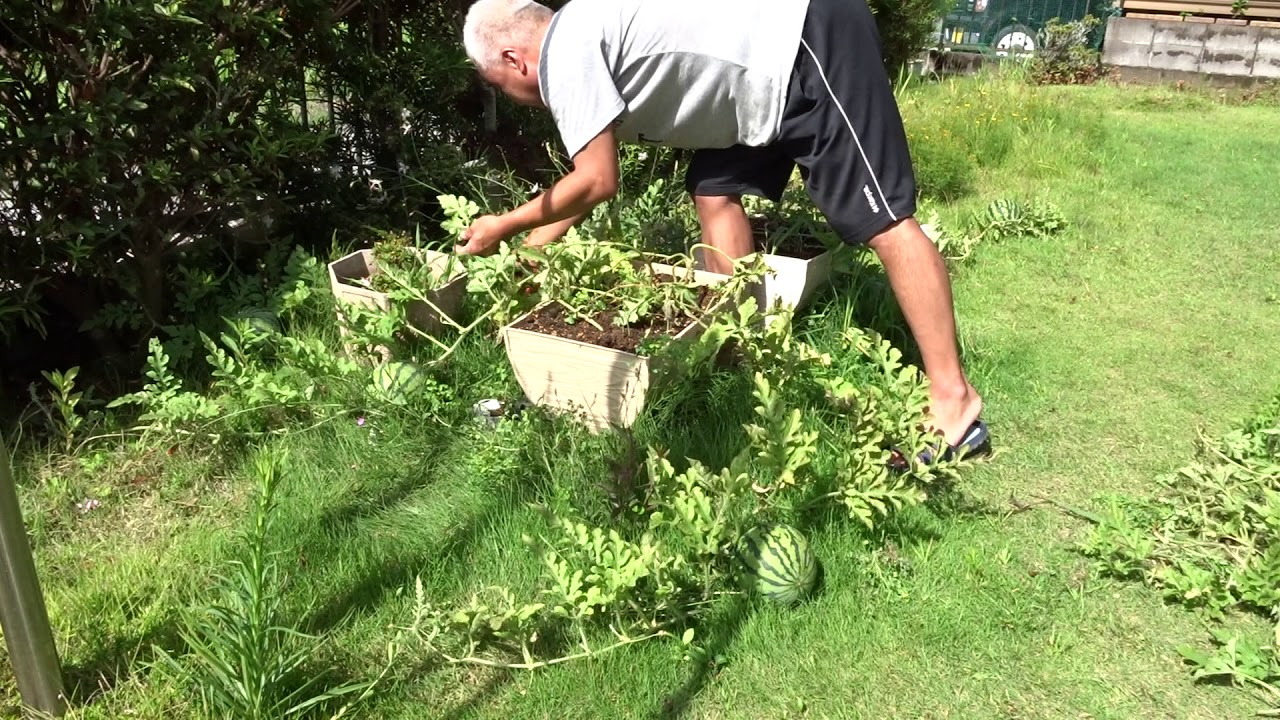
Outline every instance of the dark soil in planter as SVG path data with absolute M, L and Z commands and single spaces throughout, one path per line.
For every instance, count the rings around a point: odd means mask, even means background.
M 614 319 L 619 311 L 611 309 L 595 314 L 591 318 L 602 330 L 580 317 L 573 324 L 566 321 L 567 310 L 563 305 L 553 302 L 530 314 L 516 324 L 516 328 L 578 341 L 611 349 L 634 353 L 645 339 L 674 336 L 691 324 L 694 320 L 682 316 L 669 323 L 660 313 L 641 319 L 636 323 L 626 326 L 614 325 Z M 719 299 L 712 287 L 702 286 L 696 289 L 698 306 L 705 311 Z

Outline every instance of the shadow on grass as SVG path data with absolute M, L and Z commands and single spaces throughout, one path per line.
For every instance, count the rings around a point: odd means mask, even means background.
M 439 453 L 433 452 L 429 456 L 420 458 L 409 468 L 382 467 L 379 474 L 393 476 L 395 480 L 386 484 L 371 494 L 364 494 L 355 489 L 347 496 L 347 502 L 335 507 L 325 509 L 317 520 L 317 526 L 324 529 L 330 534 L 341 532 L 367 518 L 373 516 L 397 505 L 430 482 L 428 469 L 438 458 Z M 368 485 L 378 485 L 376 477 L 369 480 Z
M 829 283 L 821 287 L 812 300 L 810 307 L 797 313 L 797 321 L 808 315 L 839 314 L 855 326 L 875 332 L 888 340 L 903 353 L 904 362 L 923 368 L 923 361 L 920 350 L 901 310 L 888 278 L 870 250 L 855 254 L 835 269 Z M 963 365 L 971 350 L 961 343 L 958 349 Z M 953 267 L 948 270 L 953 281 L 960 269 Z
M 91 705 L 98 699 L 129 680 L 141 670 L 145 670 L 142 664 L 154 659 L 153 646 L 159 646 L 172 652 L 171 648 L 185 647 L 178 632 L 178 613 L 172 612 L 162 624 L 139 636 L 114 638 L 110 643 L 99 647 L 89 658 L 77 663 L 64 663 L 62 670 L 64 690 L 69 706 L 80 707 Z
M 383 558 L 380 562 L 366 567 L 357 580 L 318 609 L 308 614 L 302 625 L 305 632 L 320 634 L 344 624 L 351 618 L 377 607 L 388 593 L 412 586 L 422 567 L 429 561 L 464 563 L 482 530 L 476 522 L 484 513 L 475 513 L 433 547 L 409 554 Z
M 155 599 L 146 595 L 148 589 L 162 594 L 167 586 L 203 582 L 208 576 L 199 563 L 191 563 L 194 572 L 141 589 L 110 575 L 101 586 L 102 579 L 76 575 L 62 582 L 77 586 L 80 592 L 89 593 L 99 606 L 127 608 L 126 621 L 118 633 L 108 630 L 91 638 L 92 651 L 75 661 L 62 660 L 63 689 L 71 706 L 91 705 L 106 694 L 146 670 L 146 664 L 155 658 L 155 646 L 170 651 L 187 648 L 179 633 L 181 614 L 178 607 L 164 607 L 159 618 L 149 621 L 139 621 Z M 233 437 L 222 444 L 199 452 L 189 447 L 166 454 L 164 447 L 151 449 L 120 464 L 122 468 L 103 472 L 96 478 L 102 485 L 119 488 L 113 495 L 122 513 L 138 513 L 137 507 L 146 508 L 146 501 L 162 498 L 170 505 L 192 507 L 211 483 L 212 467 L 241 468 L 255 449 L 251 440 Z M 119 535 L 103 526 L 91 526 L 95 535 L 93 542 L 123 546 L 140 541 L 127 533 L 134 529 L 133 523 L 121 523 Z M 182 553 L 189 549 L 191 535 L 167 536 L 170 552 Z M 85 634 L 83 620 L 66 622 L 73 634 Z M 71 543 L 79 539 L 73 532 L 57 541 Z M 182 515 L 192 518 L 197 511 L 187 510 Z M 92 628 L 103 630 L 100 618 Z M 112 572 L 101 565 L 95 571 Z M 45 579 L 46 595 L 51 580 Z M 58 617 L 50 620 L 59 626 Z
M 797 321 L 806 315 L 837 313 L 843 315 L 850 324 L 878 333 L 902 351 L 906 362 L 919 365 L 921 361 L 920 354 L 886 275 L 869 250 L 855 255 L 835 269 L 829 282 L 816 293 L 810 307 L 797 313 Z
M 411 586 L 426 565 L 466 567 L 477 540 L 500 513 L 515 512 L 551 479 L 514 469 L 479 496 L 479 500 L 460 517 L 450 518 L 442 536 L 421 545 L 403 548 L 388 544 L 392 551 L 362 561 L 357 579 L 335 594 L 318 609 L 309 612 L 303 625 L 308 632 L 319 633 L 343 624 L 353 616 L 369 611 L 379 605 L 387 594 Z M 394 536 L 406 519 L 389 517 L 385 522 L 379 518 L 410 497 L 413 492 L 432 483 L 431 473 L 424 466 L 416 468 L 388 488 L 374 502 L 357 500 L 325 517 L 344 522 L 335 538 L 332 528 L 322 528 L 317 539 L 305 545 L 323 551 L 309 559 L 320 568 L 369 536 Z M 526 446 L 516 468 L 542 467 L 532 463 Z
M 727 467 L 747 442 L 744 425 L 755 421 L 752 378 L 746 369 L 717 367 L 712 372 L 704 371 L 677 379 L 648 405 L 635 429 L 635 436 L 640 443 L 662 448 L 677 467 L 687 458 L 694 458 L 713 468 Z
M 985 500 L 968 495 L 955 482 L 949 482 L 930 489 L 924 506 L 941 518 L 983 518 L 1002 517 L 1006 510 Z
M 468 716 L 494 697 L 505 685 L 511 682 L 513 673 L 509 671 L 494 672 L 494 673 L 477 689 L 455 705 L 439 713 L 438 717 L 444 720 L 453 720 Z
M 705 687 L 715 679 L 724 663 L 724 656 L 750 615 L 751 600 L 745 596 L 735 596 L 722 611 L 699 626 L 698 631 L 704 639 L 696 642 L 706 653 L 693 667 L 693 671 L 682 685 L 662 700 L 652 717 L 657 718 L 679 718 L 686 714 L 692 702 Z
M 513 678 L 514 672 L 502 670 L 488 670 L 488 677 L 476 683 L 455 683 L 451 685 L 448 699 L 443 700 L 432 690 L 430 695 L 411 694 L 407 697 L 394 689 L 394 684 L 374 692 L 353 708 L 346 716 L 353 718 L 409 717 L 428 717 L 438 720 L 455 720 L 466 717 L 472 717 L 499 693 Z M 432 661 L 420 661 L 404 668 L 403 675 L 414 680 L 421 680 L 433 674 L 445 672 L 448 668 Z M 409 706 L 415 706 L 413 712 L 406 711 Z

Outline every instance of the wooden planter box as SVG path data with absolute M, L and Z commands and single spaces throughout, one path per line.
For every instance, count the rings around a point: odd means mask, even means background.
M 391 301 L 388 294 L 353 284 L 351 280 L 368 280 L 380 272 L 372 249 L 363 249 L 351 253 L 328 264 L 331 291 L 338 300 L 339 331 L 344 339 L 350 335 L 342 305 L 348 303 L 385 312 L 391 311 Z M 451 320 L 458 322 L 466 289 L 467 279 L 465 270 L 459 265 L 450 281 L 425 296 Z M 425 334 L 438 335 L 446 324 L 431 306 L 420 300 L 412 300 L 405 307 L 406 322 Z M 427 250 L 418 252 L 421 258 L 423 252 L 435 268 L 443 270 L 450 257 L 447 253 Z M 389 349 L 380 346 L 377 350 L 385 360 L 390 358 Z
M 761 312 L 779 303 L 799 310 L 807 305 L 816 291 L 831 278 L 833 263 L 833 253 L 830 249 L 810 258 L 764 252 L 762 249 L 767 241 L 767 229 L 761 217 L 751 216 L 756 248 L 768 269 L 761 282 L 756 283 L 753 294 Z M 703 253 L 712 251 L 699 251 L 698 268 L 704 268 Z M 742 259 L 750 261 L 754 254 Z M 817 240 L 809 235 L 805 239 Z
M 613 427 L 630 428 L 643 408 L 661 357 L 649 357 L 515 327 L 522 321 L 548 304 L 543 303 L 503 328 L 503 337 L 508 357 L 520 386 L 532 404 L 575 415 L 595 433 Z M 706 313 L 674 336 L 675 342 L 693 340 L 699 337 L 717 314 L 735 307 L 744 297 L 725 297 L 708 309 Z M 694 282 L 699 285 L 720 284 L 729 277 L 694 269 Z M 655 271 L 686 277 L 687 270 L 654 263 Z
M 777 303 L 788 305 L 798 310 L 806 306 L 818 288 L 830 280 L 832 265 L 832 251 L 827 251 L 811 259 L 764 253 L 762 258 L 769 269 L 762 282 L 757 284 L 756 295 L 757 302 L 761 309 L 767 309 Z
M 811 258 L 762 252 L 762 257 L 769 270 L 765 275 L 757 290 L 756 299 L 762 310 L 766 309 L 778 302 L 798 310 L 806 306 L 818 288 L 831 278 L 833 253 L 829 249 Z M 751 217 L 756 246 L 761 249 L 768 241 L 769 230 L 764 217 Z M 804 241 L 819 242 L 815 236 L 801 233 L 800 238 Z

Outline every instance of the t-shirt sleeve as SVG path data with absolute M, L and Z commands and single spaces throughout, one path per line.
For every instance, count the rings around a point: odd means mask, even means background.
M 552 36 L 543 50 L 540 68 L 544 100 L 552 115 L 568 155 L 573 158 L 595 137 L 622 114 L 626 107 L 613 79 L 600 41 L 579 41 L 580 34 L 566 22 L 562 22 L 563 27 L 551 27 Z

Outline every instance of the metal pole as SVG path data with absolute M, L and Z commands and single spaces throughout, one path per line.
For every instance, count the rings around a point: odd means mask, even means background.
M 10 455 L 4 443 L 0 438 L 0 627 L 3 631 L 21 697 L 25 705 L 37 711 L 60 718 L 65 711 L 60 664 L 30 548 L 10 467 Z

